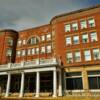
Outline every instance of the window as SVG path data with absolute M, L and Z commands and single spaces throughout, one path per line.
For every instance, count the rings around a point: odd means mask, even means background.
M 31 37 L 28 41 L 27 43 L 33 45 L 38 43 L 39 41 L 40 40 L 36 37 Z
M 82 78 L 81 73 L 79 72 L 69 72 L 71 73 L 67 73 L 66 80 L 66 90 L 82 90 L 83 89 Z
M 42 35 L 41 37 L 41 41 L 45 41 L 45 35 Z
M 30 55 L 31 55 L 31 49 L 28 49 L 28 50 L 27 54 Z
M 37 53 L 35 54 L 39 54 L 39 48 L 36 48 L 35 52 Z
M 47 48 L 47 53 L 51 53 L 51 45 L 48 45 Z
M 89 41 L 88 34 L 83 34 L 82 37 L 82 42 L 84 43 L 88 43 Z
M 79 36 L 73 36 L 73 43 L 75 44 L 79 44 Z
M 51 34 L 50 33 L 46 35 L 46 39 L 47 41 L 51 40 Z
M 42 47 L 41 48 L 41 53 L 45 53 L 45 46 L 44 46 Z
M 89 85 L 89 89 L 100 89 L 100 70 L 96 71 L 89 71 L 88 74 Z
M 34 56 L 35 52 L 35 49 L 33 47 L 32 49 L 32 53 Z
M 73 56 L 71 52 L 69 52 L 66 54 L 67 62 L 68 63 L 72 63 L 73 61 Z
M 22 50 L 22 56 L 25 56 L 26 55 L 26 51 L 24 50 Z
M 10 48 L 8 48 L 6 54 L 6 56 L 11 56 L 12 54 L 12 49 Z
M 91 59 L 91 54 L 90 50 L 85 50 L 84 53 L 85 61 L 90 61 Z
M 89 28 L 90 27 L 95 27 L 95 20 L 92 18 L 88 19 Z
M 81 28 L 82 29 L 87 28 L 87 25 L 86 20 L 82 20 L 81 22 L 80 20 Z
M 70 32 L 71 28 L 71 25 L 70 24 L 66 24 L 65 27 L 65 32 Z
M 72 30 L 74 31 L 78 30 L 78 25 L 75 21 L 75 23 L 72 23 Z
M 23 40 L 23 45 L 25 45 L 26 44 L 26 40 Z
M 16 54 L 19 58 L 21 55 L 21 51 L 17 51 Z
M 18 40 L 18 46 L 21 46 L 22 41 L 20 40 Z
M 97 33 L 95 32 L 91 32 L 90 34 L 91 42 L 97 41 Z
M 80 62 L 81 60 L 81 55 L 80 51 L 76 51 L 74 54 L 74 58 L 75 62 Z
M 99 60 L 100 58 L 100 49 L 99 48 L 95 48 L 94 50 L 93 48 L 93 52 L 94 60 Z
M 8 38 L 7 40 L 7 44 L 11 46 L 13 45 L 13 39 L 12 38 Z
M 71 37 L 66 37 L 66 45 L 68 45 L 72 44 L 71 39 Z

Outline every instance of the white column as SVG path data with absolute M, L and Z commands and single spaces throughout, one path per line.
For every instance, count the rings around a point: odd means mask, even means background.
M 60 69 L 58 76 L 59 74 L 59 92 L 58 96 L 62 96 L 62 74 Z
M 10 87 L 11 79 L 11 75 L 12 74 L 8 73 L 8 77 L 7 81 L 6 92 L 5 97 L 8 97 L 9 95 Z
M 36 97 L 39 97 L 40 89 L 40 72 L 37 72 L 36 75 Z
M 53 72 L 53 97 L 57 97 L 57 73 L 55 69 Z
M 23 97 L 24 91 L 24 79 L 25 75 L 24 72 L 22 72 L 21 77 L 21 84 L 20 89 L 20 93 L 19 97 Z

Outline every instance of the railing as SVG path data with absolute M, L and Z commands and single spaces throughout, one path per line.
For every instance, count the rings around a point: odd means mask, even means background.
M 18 68 L 22 67 L 35 66 L 39 66 L 48 65 L 55 64 L 59 64 L 59 62 L 56 58 L 52 58 L 50 59 L 37 59 L 33 61 L 23 61 L 20 63 L 11 63 L 4 65 L 0 65 L 0 69 L 9 68 Z

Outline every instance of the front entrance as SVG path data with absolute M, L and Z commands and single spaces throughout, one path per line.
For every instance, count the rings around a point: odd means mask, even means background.
M 50 72 L 41 72 L 40 75 L 40 92 L 52 92 L 53 90 L 53 72 L 52 71 Z
M 5 76 L 0 76 L 0 93 L 5 93 L 6 91 L 6 87 L 7 79 L 7 75 L 3 75 Z
M 19 74 L 13 75 L 15 74 L 11 75 L 11 81 L 10 92 L 13 93 L 19 93 L 20 89 L 21 79 L 21 75 Z
M 25 75 L 25 85 L 24 88 L 25 86 L 24 91 L 26 93 L 35 93 L 36 89 L 36 73 L 29 73 Z

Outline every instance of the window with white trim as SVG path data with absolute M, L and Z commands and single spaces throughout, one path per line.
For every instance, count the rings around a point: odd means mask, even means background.
M 22 42 L 23 41 L 19 40 L 18 41 L 17 45 L 20 46 L 21 46 Z
M 66 55 L 67 60 L 66 58 L 67 62 L 68 63 L 72 63 L 73 61 L 73 56 L 71 52 L 68 52 Z
M 8 48 L 6 52 L 6 56 L 11 56 L 12 54 L 12 49 L 10 48 Z
M 7 38 L 7 44 L 11 46 L 13 45 L 13 39 L 11 38 Z
M 89 41 L 88 34 L 83 34 L 82 37 L 82 42 L 84 43 L 88 43 Z
M 25 45 L 26 44 L 26 40 L 23 40 L 23 45 Z
M 35 50 L 36 54 L 39 54 L 39 48 L 36 48 Z
M 31 49 L 28 49 L 27 54 L 30 55 L 31 55 Z
M 66 45 L 71 45 L 72 44 L 71 37 L 67 36 L 69 37 L 66 37 Z
M 22 56 L 25 56 L 26 54 L 26 50 L 22 50 Z
M 45 35 L 42 35 L 41 37 L 41 41 L 45 41 Z
M 75 22 L 73 23 L 72 24 L 72 30 L 74 31 L 78 30 L 78 24 L 79 23 Z
M 32 49 L 32 53 L 34 56 L 35 52 L 35 49 L 33 47 Z
M 16 53 L 16 54 L 19 58 L 21 55 L 21 51 L 18 50 Z
M 47 53 L 51 53 L 51 45 L 47 45 L 49 46 L 46 46 L 47 50 Z
M 79 44 L 79 36 L 73 36 L 73 43 L 75 44 Z
M 91 61 L 91 51 L 90 50 L 86 50 L 85 49 L 84 54 L 85 61 Z
M 45 46 L 42 46 L 41 48 L 41 52 L 42 54 L 45 53 Z
M 91 42 L 97 41 L 97 33 L 95 32 L 91 32 L 90 34 Z
M 70 32 L 71 30 L 71 25 L 70 24 L 66 24 L 65 27 L 65 32 Z
M 94 48 L 93 50 L 93 54 L 94 60 L 100 60 L 100 49 L 98 48 Z
M 92 18 L 88 19 L 89 28 L 90 27 L 95 27 L 95 22 L 94 18 Z
M 82 20 L 80 21 L 81 29 L 87 28 L 87 25 L 86 20 Z
M 46 39 L 47 41 L 51 40 L 51 34 L 50 33 L 46 35 Z
M 75 53 L 74 51 L 74 58 L 75 62 L 80 62 L 81 60 L 81 55 L 80 51 L 76 51 Z

